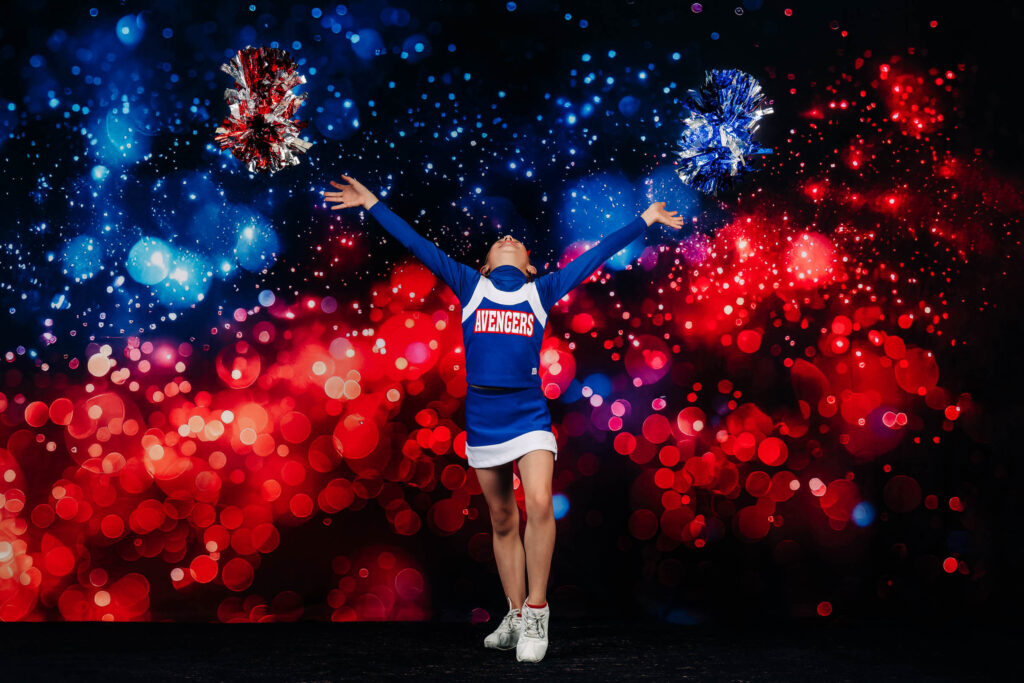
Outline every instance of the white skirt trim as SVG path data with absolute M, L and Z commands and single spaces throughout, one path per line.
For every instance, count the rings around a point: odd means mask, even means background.
M 468 462 L 471 467 L 491 467 L 512 461 L 534 450 L 548 450 L 555 454 L 557 460 L 557 444 L 553 432 L 549 430 L 535 430 L 523 434 L 507 441 L 497 444 L 473 447 L 467 444 L 465 448 Z

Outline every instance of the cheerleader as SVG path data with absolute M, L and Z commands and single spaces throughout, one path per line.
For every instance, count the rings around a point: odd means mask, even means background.
M 485 638 L 484 646 L 502 650 L 516 648 L 518 661 L 539 662 L 547 652 L 549 613 L 546 591 L 555 538 L 552 490 L 553 469 L 558 450 L 539 374 L 540 351 L 550 309 L 563 297 L 588 278 L 606 260 L 642 234 L 655 221 L 679 230 L 684 220 L 676 211 L 666 211 L 664 202 L 653 203 L 644 212 L 557 271 L 539 276 L 524 244 L 507 234 L 491 244 L 483 266 L 478 271 L 452 259 L 388 208 L 364 186 L 349 176 L 341 175 L 348 184 L 330 183 L 336 190 L 323 193 L 332 210 L 359 207 L 367 210 L 387 231 L 411 250 L 427 268 L 448 285 L 460 301 L 468 389 L 465 401 L 466 457 L 476 474 L 488 506 L 492 525 L 494 554 L 509 608 L 497 629 Z M 527 522 L 524 538 L 520 540 L 519 512 L 513 489 L 513 465 L 516 461 L 525 497 Z

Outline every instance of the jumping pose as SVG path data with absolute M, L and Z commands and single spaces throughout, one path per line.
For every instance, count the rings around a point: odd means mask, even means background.
M 495 559 L 510 608 L 498 628 L 484 640 L 487 647 L 505 650 L 516 647 L 518 661 L 541 661 L 548 647 L 549 608 L 545 596 L 555 538 L 555 525 L 551 485 L 557 446 L 539 374 L 540 351 L 549 310 L 563 297 L 590 276 L 606 260 L 642 234 L 644 229 L 656 222 L 680 229 L 684 219 L 658 202 L 557 271 L 538 277 L 524 245 L 508 234 L 493 243 L 479 272 L 450 258 L 432 242 L 424 238 L 359 182 L 342 174 L 347 184 L 329 183 L 338 190 L 323 193 L 333 210 L 362 206 L 452 289 L 460 302 L 468 386 L 465 404 L 467 461 L 475 470 L 490 511 Z M 519 514 L 513 491 L 513 462 L 519 462 L 519 474 L 525 495 L 527 520 L 524 541 L 519 536 Z M 526 574 L 529 579 L 529 592 L 526 596 Z

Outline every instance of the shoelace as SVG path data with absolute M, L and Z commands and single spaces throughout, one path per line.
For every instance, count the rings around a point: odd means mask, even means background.
M 514 629 L 513 621 L 516 619 L 516 615 L 514 611 L 509 611 L 505 616 L 502 624 L 502 628 L 510 632 L 512 632 Z
M 544 638 L 541 615 L 535 614 L 529 614 L 524 611 L 523 616 L 524 621 L 522 634 L 526 636 L 537 638 Z

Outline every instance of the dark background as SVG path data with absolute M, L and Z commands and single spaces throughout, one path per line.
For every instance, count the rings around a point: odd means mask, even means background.
M 654 465 L 604 457 L 600 470 L 567 488 L 573 512 L 560 520 L 549 594 L 567 617 L 612 612 L 684 623 L 758 615 L 809 616 L 825 600 L 841 615 L 990 619 L 1013 615 L 1022 607 L 1019 424 L 1024 411 L 1020 398 L 1019 203 L 1004 199 L 1020 191 L 1020 80 L 1012 49 L 1019 37 L 1021 10 L 1012 3 L 941 4 L 928 2 L 766 3 L 706 3 L 698 15 L 688 3 L 636 2 L 575 3 L 518 2 L 512 12 L 502 3 L 352 3 L 346 15 L 357 28 L 374 27 L 389 50 L 416 32 L 430 37 L 430 49 L 417 61 L 392 53 L 365 60 L 311 15 L 314 6 L 329 14 L 334 4 L 236 3 L 104 4 L 92 18 L 87 4 L 21 3 L 7 8 L 0 34 L 0 68 L 5 254 L 0 259 L 7 403 L 2 435 L 9 438 L 24 416 L 13 395 L 50 402 L 61 382 L 39 381 L 41 361 L 54 358 L 71 385 L 82 385 L 85 374 L 67 370 L 68 357 L 86 358 L 85 344 L 143 333 L 194 344 L 193 378 L 215 382 L 211 361 L 225 342 L 207 332 L 261 289 L 297 300 L 304 292 L 355 300 L 366 294 L 406 252 L 391 240 L 382 248 L 369 223 L 342 268 L 316 249 L 334 229 L 316 197 L 329 177 L 349 172 L 375 190 L 390 187 L 389 205 L 405 217 L 428 211 L 418 227 L 458 259 L 474 264 L 499 218 L 525 234 L 551 266 L 569 238 L 555 196 L 592 173 L 615 171 L 634 181 L 663 163 L 678 133 L 678 99 L 711 68 L 739 68 L 756 76 L 775 102 L 758 138 L 776 151 L 763 170 L 717 198 L 701 197 L 694 212 L 712 237 L 737 207 L 739 192 L 760 189 L 776 208 L 822 219 L 795 197 L 806 178 L 786 150 L 800 146 L 804 160 L 818 165 L 855 135 L 887 135 L 853 116 L 838 122 L 814 142 L 790 142 L 789 129 L 807 130 L 803 112 L 829 98 L 826 87 L 846 74 L 864 87 L 852 64 L 870 50 L 870 67 L 899 54 L 918 71 L 961 66 L 942 130 L 923 143 L 892 135 L 898 146 L 935 150 L 975 164 L 983 178 L 980 191 L 941 207 L 948 220 L 988 232 L 985 240 L 970 238 L 971 259 L 918 282 L 915 295 L 950 299 L 948 331 L 967 346 L 935 346 L 943 386 L 974 397 L 976 430 L 942 432 L 937 418 L 924 408 L 923 438 L 942 433 L 942 443 L 929 449 L 899 448 L 887 460 L 939 496 L 940 508 L 890 515 L 832 545 L 815 531 L 822 510 L 796 505 L 786 515 L 809 520 L 793 533 L 803 552 L 794 564 L 773 555 L 789 531 L 784 525 L 759 542 L 744 542 L 729 531 L 697 551 L 686 543 L 665 551 L 630 535 L 631 484 Z M 150 190 L 161 177 L 207 171 L 232 204 L 255 207 L 273 225 L 281 244 L 272 267 L 213 282 L 204 302 L 176 312 L 133 282 L 111 295 L 103 278 L 74 284 L 45 256 L 110 219 L 123 235 L 103 242 L 109 264 L 117 264 L 138 234 L 160 234 L 178 244 L 200 243 L 170 192 Z M 282 529 L 280 548 L 263 557 L 250 591 L 267 599 L 287 588 L 302 595 L 305 618 L 330 618 L 326 593 L 336 585 L 331 548 L 354 554 L 377 543 L 396 544 L 419 566 L 429 588 L 429 614 L 444 620 L 466 620 L 475 608 L 501 612 L 494 562 L 472 562 L 465 551 L 472 534 L 490 531 L 481 496 L 472 499 L 481 516 L 450 537 L 429 531 L 399 538 L 377 504 Z M 253 45 L 277 40 L 303 62 L 309 99 L 299 112 L 315 145 L 297 166 L 272 177 L 251 177 L 228 153 L 209 150 L 229 79 L 218 67 L 250 38 Z M 129 94 L 153 156 L 123 164 L 92 154 L 78 128 L 98 129 L 95 119 L 65 112 L 67 102 L 89 103 L 97 113 L 114 105 Z M 154 559 L 108 565 L 111 576 L 132 570 L 150 577 L 151 619 L 212 619 L 227 593 L 216 581 L 185 596 L 166 587 L 167 563 Z M 578 104 L 601 88 L 578 83 L 591 70 L 618 76 L 592 118 L 567 126 L 555 103 L 561 94 Z M 332 140 L 322 134 L 330 83 L 360 108 L 360 130 Z M 862 493 L 882 510 L 882 463 L 849 463 L 840 447 L 824 445 L 838 476 L 856 466 Z M 884 187 L 889 172 L 925 204 L 936 196 L 929 172 L 878 164 L 876 177 L 859 180 Z M 84 44 L 116 57 L 102 88 L 68 72 Z M 476 148 L 430 136 L 451 126 L 441 112 L 483 121 L 490 140 Z M 893 225 L 877 260 L 929 262 L 922 243 Z M 715 347 L 686 347 L 702 382 L 715 383 L 735 368 Z M 642 113 L 626 118 L 614 112 L 625 67 L 651 73 L 647 86 L 630 86 Z M 41 501 L 67 463 L 40 463 L 15 452 Z M 748 383 L 747 398 L 766 406 L 796 403 L 789 382 Z M 611 435 L 590 429 L 557 463 L 571 471 L 582 452 L 610 453 Z M 117 42 L 112 27 L 120 16 L 148 11 L 145 35 L 131 50 Z M 111 179 L 99 197 L 81 193 L 82 177 L 100 161 L 110 167 Z M 589 372 L 613 367 L 596 346 L 581 348 L 576 361 Z M 622 301 L 640 301 L 648 283 L 627 277 L 615 283 Z M 537 172 L 530 180 L 495 159 L 519 155 Z M 951 553 L 969 563 L 970 574 L 949 576 L 940 566 Z M 481 183 L 503 203 L 474 203 L 471 189 Z M 944 504 L 953 495 L 968 501 L 969 522 Z M 51 311 L 50 298 L 64 290 L 71 307 Z M 408 10 L 402 26 L 380 20 L 395 9 Z M 44 599 L 37 612 L 43 618 L 62 618 Z M 568 403 L 552 402 L 555 423 L 566 417 Z M 908 336 L 927 349 L 932 339 L 915 329 Z M 108 74 L 99 56 L 83 70 Z M 110 336 L 96 328 L 99 319 L 112 321 Z M 413 410 L 391 419 L 412 426 Z M 146 303 L 139 311 L 122 305 L 127 299 Z M 753 360 L 738 381 L 756 376 Z M 50 89 L 64 102 L 51 108 Z M 428 159 L 436 172 L 419 172 Z M 701 504 L 717 510 L 711 494 Z M 676 82 L 670 96 L 658 88 Z M 326 280 L 309 275 L 327 268 Z

